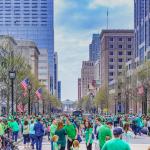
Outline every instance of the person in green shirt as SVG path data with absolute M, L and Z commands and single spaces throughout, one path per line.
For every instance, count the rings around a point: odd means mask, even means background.
M 50 134 L 51 146 L 51 150 L 54 150 L 53 145 L 52 137 L 54 136 L 57 128 L 57 123 L 56 119 L 53 119 L 52 123 L 50 127 Z
M 70 150 L 72 146 L 74 140 L 77 139 L 78 131 L 77 126 L 76 128 L 75 124 L 71 123 L 69 119 L 70 118 L 66 118 L 66 126 L 64 128 L 66 132 L 68 141 L 67 142 L 67 150 Z
M 111 139 L 112 137 L 111 126 L 112 128 L 112 122 L 107 122 L 107 124 L 103 125 L 99 128 L 98 134 L 99 146 L 101 150 L 106 141 Z
M 19 126 L 16 120 L 12 120 L 12 122 L 10 126 L 11 126 L 12 131 L 13 135 L 12 133 L 12 139 L 16 142 L 17 142 L 19 130 Z
M 93 140 L 92 136 L 93 132 L 93 129 L 89 121 L 86 121 L 85 124 L 85 138 L 87 150 L 92 150 L 92 146 Z
M 119 128 L 115 128 L 113 131 L 114 137 L 114 139 L 110 140 L 104 144 L 104 145 L 102 149 L 103 150 L 131 150 L 131 149 L 128 143 L 122 140 L 122 133 L 123 133 L 122 129 L 118 127 Z
M 0 120 L 0 136 L 3 136 L 4 134 L 4 128 L 3 123 L 1 117 Z

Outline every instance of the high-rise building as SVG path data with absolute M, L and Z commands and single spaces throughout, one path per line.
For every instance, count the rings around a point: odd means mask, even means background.
M 81 78 L 78 78 L 78 100 L 81 100 L 82 96 L 81 98 Z
M 54 90 L 53 94 L 58 98 L 58 56 L 56 51 L 54 54 Z
M 118 77 L 119 74 L 120 76 L 123 72 L 124 71 L 126 62 L 130 61 L 128 60 L 133 60 L 134 56 L 133 57 L 134 51 L 134 30 L 102 30 L 101 35 L 101 68 L 102 86 L 104 86 L 108 87 L 109 83 L 113 81 L 117 81 Z
M 94 62 L 92 61 L 84 61 L 82 62 L 81 77 L 81 86 L 82 88 L 81 93 L 81 97 L 85 96 L 89 94 L 89 85 L 92 84 L 92 83 L 94 79 Z
M 90 45 L 89 46 L 89 60 L 92 61 L 96 62 L 100 57 L 100 34 L 93 34 L 92 41 Z
M 48 56 L 48 50 L 46 49 L 41 49 L 43 50 L 39 50 L 41 51 L 39 56 L 38 69 L 38 79 L 41 84 L 45 85 L 46 88 L 49 92 L 50 90 L 50 80 L 49 76 L 50 70 L 49 71 L 50 67 L 49 69 Z
M 14 37 L 16 39 L 30 40 L 35 42 L 38 48 L 43 49 L 48 49 L 48 53 L 50 68 L 50 72 L 51 80 L 53 80 L 54 72 L 54 37 L 53 16 L 53 0 L 1 0 L 0 3 L 0 34 L 3 35 L 10 35 Z
M 150 1 L 148 0 L 134 0 L 134 18 L 135 36 L 135 52 L 136 62 L 143 63 L 146 59 L 150 59 L 150 14 L 149 16 L 150 10 Z
M 62 101 L 61 100 L 61 81 L 58 81 L 58 100 Z

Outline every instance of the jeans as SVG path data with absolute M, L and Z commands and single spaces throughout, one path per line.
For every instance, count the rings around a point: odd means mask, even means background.
M 73 142 L 73 140 L 71 141 L 68 140 L 67 145 L 67 150 L 70 150 L 72 146 Z
M 36 150 L 42 150 L 42 144 L 43 136 L 35 136 L 36 146 Z
M 26 144 L 30 142 L 29 134 L 25 134 L 23 135 L 24 143 L 25 144 Z
M 35 135 L 33 134 L 28 135 L 30 136 L 31 144 L 31 145 L 34 150 L 35 139 Z
M 18 136 L 18 131 L 14 131 L 12 135 L 12 139 L 16 142 L 17 142 Z
M 87 149 L 88 150 L 92 150 L 92 144 L 87 145 L 89 146 L 86 145 Z

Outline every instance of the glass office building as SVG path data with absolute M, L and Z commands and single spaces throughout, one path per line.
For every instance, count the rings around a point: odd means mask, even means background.
M 50 68 L 50 76 L 51 81 L 53 80 L 54 68 L 54 38 L 53 17 L 53 0 L 0 0 L 0 34 L 3 35 L 9 34 L 15 38 L 19 39 L 30 40 L 34 41 L 37 45 L 39 49 L 41 48 L 48 49 L 48 53 Z M 51 89 L 53 86 L 53 82 L 51 82 Z
M 150 59 L 150 14 L 149 16 L 150 10 L 150 0 L 134 0 L 134 19 L 135 35 L 135 57 L 139 59 L 137 60 L 141 63 L 140 64 L 144 62 L 146 59 Z

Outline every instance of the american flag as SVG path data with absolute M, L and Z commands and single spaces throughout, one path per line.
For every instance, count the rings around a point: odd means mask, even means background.
M 42 98 L 42 88 L 39 88 L 35 93 L 39 100 L 40 99 Z
M 30 79 L 26 78 L 21 82 L 21 87 L 25 90 L 27 90 L 28 82 L 29 84 L 29 80 Z

